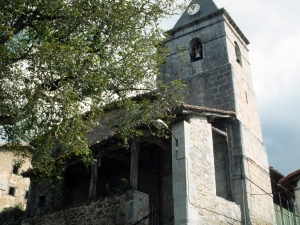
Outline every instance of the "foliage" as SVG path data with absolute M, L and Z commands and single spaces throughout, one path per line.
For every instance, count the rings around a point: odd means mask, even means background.
M 119 181 L 120 182 L 119 185 L 115 190 L 117 193 L 122 193 L 129 190 L 129 186 L 130 188 L 128 180 L 125 178 L 120 178 Z
M 14 225 L 21 225 L 22 223 L 22 219 L 23 219 L 25 215 L 25 211 L 18 205 L 4 209 L 1 213 L 0 211 L 0 222 L 1 224 Z
M 178 104 L 181 100 L 175 93 L 177 88 L 182 88 L 182 84 L 177 82 L 167 85 L 155 78 L 161 77 L 160 67 L 169 51 L 163 45 L 164 39 L 163 32 L 158 26 L 160 18 L 164 18 L 176 13 L 180 6 L 175 4 L 175 0 L 63 0 L 3 0 L 0 9 L 0 100 L 0 134 L 13 146 L 23 141 L 30 143 L 35 147 L 32 163 L 34 167 L 44 167 L 53 163 L 53 151 L 57 150 L 59 156 L 73 154 L 82 156 L 87 162 L 91 155 L 86 136 L 93 126 L 100 126 L 99 119 L 106 112 L 113 109 L 120 108 L 125 116 L 118 132 L 126 142 L 135 135 L 141 135 L 140 131 L 134 129 L 136 125 L 142 123 L 149 124 L 154 119 L 166 114 L 168 109 Z M 151 98 L 144 94 L 151 92 Z M 131 97 L 140 95 L 139 99 Z
M 118 184 L 118 186 L 113 189 L 112 190 L 109 183 L 105 183 L 104 187 L 105 191 L 105 195 L 107 196 L 115 194 L 123 194 L 124 192 L 129 190 L 130 188 L 130 186 L 128 180 L 125 178 L 120 178 Z

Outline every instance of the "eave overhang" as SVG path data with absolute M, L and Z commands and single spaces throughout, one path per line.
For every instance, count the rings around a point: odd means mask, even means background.
M 175 27 L 172 29 L 167 31 L 166 33 L 173 35 L 177 32 L 184 29 L 200 23 L 204 21 L 206 21 L 223 14 L 227 19 L 230 24 L 235 29 L 242 39 L 246 44 L 246 45 L 250 44 L 249 40 L 246 37 L 234 21 L 228 13 L 224 8 L 222 8 L 212 13 L 199 18 L 192 21 L 184 24 L 180 26 Z

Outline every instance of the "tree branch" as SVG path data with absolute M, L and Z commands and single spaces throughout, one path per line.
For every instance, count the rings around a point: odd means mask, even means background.
M 40 90 L 51 91 L 49 92 L 55 91 L 62 87 L 61 82 L 64 81 L 69 81 L 77 78 L 75 77 L 77 76 L 69 76 L 67 77 L 61 78 L 49 83 L 43 83 L 37 88 Z
M 27 11 L 26 14 L 21 14 L 13 25 L 11 26 L 13 35 L 15 35 L 19 33 L 27 27 L 30 26 L 32 27 L 33 22 L 36 21 L 41 21 L 45 20 L 50 21 L 62 19 L 65 19 L 72 18 L 64 15 L 57 15 L 53 16 L 45 15 L 39 13 L 38 10 L 34 10 L 36 11 Z M 3 45 L 10 39 L 10 36 L 9 35 L 5 35 L 1 37 L 1 39 L 0 44 Z M 34 30 L 38 33 L 36 29 Z
M 27 52 L 16 58 L 14 58 L 10 61 L 13 63 L 16 63 L 17 61 L 22 60 L 28 57 L 30 52 L 31 52 L 31 51 L 33 47 L 33 45 L 31 45 L 31 46 L 27 51 Z
M 16 122 L 12 116 L 11 116 L 3 115 L 5 116 L 0 116 L 0 125 L 12 125 L 16 123 Z

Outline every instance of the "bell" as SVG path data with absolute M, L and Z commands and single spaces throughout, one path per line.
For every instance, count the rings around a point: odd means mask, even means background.
M 197 57 L 201 58 L 200 52 L 198 51 L 197 50 L 195 58 L 199 58 Z

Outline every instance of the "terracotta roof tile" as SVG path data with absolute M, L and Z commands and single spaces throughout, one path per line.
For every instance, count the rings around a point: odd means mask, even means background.
M 236 115 L 236 113 L 234 111 L 224 110 L 213 108 L 211 108 L 203 106 L 199 106 L 191 105 L 183 103 L 181 107 L 183 108 L 181 109 L 192 110 L 199 112 L 208 112 L 224 114 L 229 115 Z
M 295 171 L 286 176 L 281 179 L 280 179 L 279 183 L 281 184 L 285 184 L 289 182 L 289 181 L 296 180 L 294 179 L 299 180 L 300 178 L 300 169 L 299 169 Z

